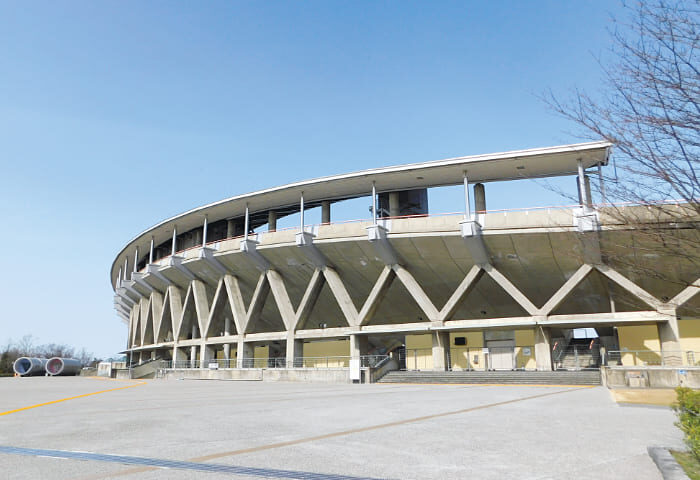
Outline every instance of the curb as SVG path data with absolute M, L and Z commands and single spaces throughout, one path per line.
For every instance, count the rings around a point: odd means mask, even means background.
M 667 448 L 656 446 L 649 446 L 647 449 L 648 453 L 657 466 L 661 473 L 664 480 L 690 480 L 682 468 L 671 454 Z

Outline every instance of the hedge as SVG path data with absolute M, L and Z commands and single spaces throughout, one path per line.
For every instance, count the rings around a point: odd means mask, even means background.
M 685 438 L 685 442 L 693 454 L 700 460 L 700 392 L 686 387 L 676 387 L 677 398 L 677 402 L 673 407 L 677 415 L 679 420 L 676 425 L 684 432 Z

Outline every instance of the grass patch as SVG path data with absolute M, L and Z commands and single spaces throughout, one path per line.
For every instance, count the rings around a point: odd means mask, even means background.
M 681 465 L 685 472 L 691 480 L 700 480 L 700 463 L 695 455 L 689 452 L 685 452 L 671 451 L 671 453 L 678 463 Z

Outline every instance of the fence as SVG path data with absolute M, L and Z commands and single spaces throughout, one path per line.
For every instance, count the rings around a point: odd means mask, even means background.
M 482 347 L 451 347 L 447 352 L 447 361 L 448 369 L 456 371 L 461 370 L 536 370 L 536 364 L 533 345 L 521 345 L 513 347 L 501 347 L 489 349 Z M 399 358 L 401 367 L 407 370 L 433 370 L 434 366 L 432 348 L 422 348 L 420 349 L 406 349 Z
M 283 357 L 245 358 L 241 359 L 240 366 L 238 359 L 228 359 L 194 360 L 170 361 L 166 362 L 163 368 L 172 369 L 196 369 L 200 368 L 211 369 L 254 368 L 301 368 L 312 369 L 349 368 L 351 356 L 324 356 L 322 357 L 298 357 L 288 363 L 287 359 Z M 361 367 L 373 367 L 377 365 L 387 358 L 387 355 L 366 355 L 359 358 Z
M 690 351 L 671 351 L 637 350 L 621 350 L 619 351 L 608 351 L 605 358 L 607 366 L 700 366 L 700 352 Z

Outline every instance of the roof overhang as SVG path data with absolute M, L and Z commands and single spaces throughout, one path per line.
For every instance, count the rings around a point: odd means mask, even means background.
M 110 273 L 110 280 L 113 286 L 119 269 L 128 255 L 133 255 L 136 246 L 145 252 L 153 236 L 156 246 L 172 236 L 173 225 L 177 225 L 178 232 L 184 232 L 202 225 L 204 216 L 211 222 L 244 215 L 247 204 L 251 213 L 280 209 L 285 209 L 298 204 L 302 191 L 306 205 L 313 206 L 324 200 L 334 201 L 369 196 L 374 182 L 378 193 L 384 192 L 462 184 L 465 172 L 470 183 L 489 182 L 563 176 L 576 174 L 579 159 L 585 169 L 599 164 L 607 165 L 611 143 L 601 141 L 559 146 L 459 157 L 433 161 L 378 168 L 302 181 L 232 197 L 193 209 L 165 220 L 137 235 L 123 248 L 113 262 Z

